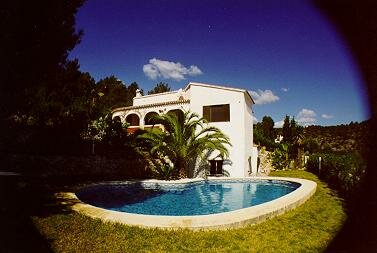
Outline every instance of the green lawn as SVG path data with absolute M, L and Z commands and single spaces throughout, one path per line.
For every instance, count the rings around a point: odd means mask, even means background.
M 342 206 L 342 201 L 323 183 L 312 174 L 304 171 L 282 171 L 272 173 L 271 176 L 298 177 L 316 181 L 318 185 L 315 195 L 305 203 L 297 208 L 284 214 L 257 225 L 221 231 L 203 231 L 195 232 L 188 230 L 181 230 L 173 231 L 157 229 L 145 229 L 110 223 L 104 223 L 76 213 L 68 213 L 54 214 L 44 217 L 33 217 L 33 221 L 39 231 L 51 244 L 51 248 L 57 252 L 317 252 L 325 250 L 329 243 L 339 230 L 347 217 Z

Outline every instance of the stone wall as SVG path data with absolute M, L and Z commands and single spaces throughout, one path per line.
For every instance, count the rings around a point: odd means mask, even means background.
M 1 154 L 2 167 L 1 165 L 3 171 L 9 171 L 18 172 L 24 175 L 47 177 L 53 177 L 92 178 L 101 179 L 102 176 L 105 179 L 118 180 L 136 178 L 150 178 L 151 173 L 146 166 L 147 164 L 144 160 L 140 159 L 136 160 L 117 158 L 113 158 L 102 156 L 46 156 L 24 155 L 7 155 Z
M 259 152 L 259 160 L 258 175 L 269 175 L 270 171 L 273 170 L 270 157 L 271 152 L 267 151 L 264 146 L 263 146 Z

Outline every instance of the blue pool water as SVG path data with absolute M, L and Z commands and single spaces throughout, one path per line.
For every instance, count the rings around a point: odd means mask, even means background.
M 301 184 L 275 180 L 266 180 L 210 181 L 205 181 L 187 184 L 174 184 L 174 185 L 150 183 L 139 183 L 119 184 L 97 185 L 85 188 L 76 193 L 77 197 L 82 201 L 89 204 L 107 209 L 130 213 L 153 215 L 181 216 L 202 215 L 226 212 L 253 206 L 276 199 L 293 191 L 298 188 Z

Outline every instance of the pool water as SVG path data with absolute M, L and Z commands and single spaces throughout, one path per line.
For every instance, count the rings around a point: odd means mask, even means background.
M 82 201 L 95 206 L 107 209 L 129 213 L 152 215 L 181 216 L 204 215 L 208 214 L 221 213 L 245 208 L 271 201 L 287 194 L 298 188 L 300 184 L 291 182 L 275 180 L 243 180 L 239 181 L 219 180 L 213 181 L 209 180 L 205 181 L 186 184 L 140 183 L 98 185 L 85 188 L 76 193 L 77 197 Z

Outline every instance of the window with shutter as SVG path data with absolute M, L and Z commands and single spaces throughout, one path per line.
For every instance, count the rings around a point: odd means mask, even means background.
M 223 104 L 221 105 L 215 105 L 207 106 L 203 106 L 203 118 L 204 118 L 209 122 L 229 122 L 230 120 L 230 108 L 229 104 Z

